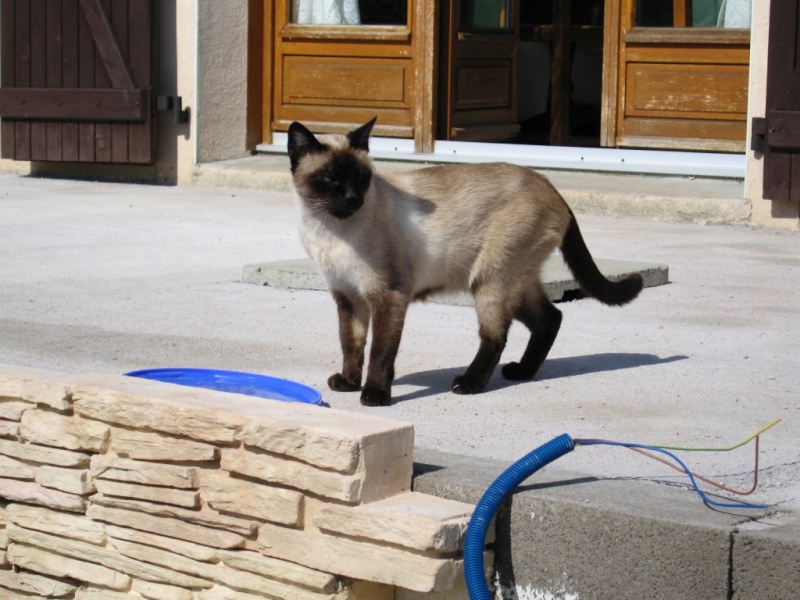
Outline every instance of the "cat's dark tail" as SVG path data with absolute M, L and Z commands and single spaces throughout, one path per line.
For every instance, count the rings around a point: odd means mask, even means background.
M 579 283 L 582 290 L 586 295 L 594 298 L 605 304 L 617 306 L 625 304 L 635 299 L 643 287 L 643 280 L 640 273 L 634 273 L 618 281 L 610 281 L 599 270 L 583 239 L 574 214 L 570 211 L 570 222 L 560 248 L 566 263 Z

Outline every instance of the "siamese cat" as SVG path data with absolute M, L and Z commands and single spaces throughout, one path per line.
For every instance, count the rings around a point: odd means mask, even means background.
M 549 300 L 540 281 L 540 268 L 549 255 L 558 247 L 585 294 L 609 305 L 622 305 L 636 298 L 644 283 L 637 272 L 615 283 L 602 276 L 585 244 L 574 215 L 562 197 L 545 177 L 527 168 L 501 163 L 437 166 L 393 174 L 375 174 L 368 156 L 369 138 L 375 118 L 347 134 L 315 135 L 299 122 L 291 123 L 288 135 L 288 151 L 300 212 L 300 237 L 306 249 L 325 278 L 337 305 L 343 368 L 328 379 L 329 388 L 336 391 L 361 390 L 367 331 L 372 323 L 372 338 L 367 375 L 359 400 L 366 406 L 389 406 L 396 358 L 409 303 L 435 293 L 468 290 L 472 293 L 478 317 L 480 344 L 477 354 L 464 373 L 454 379 L 451 390 L 458 394 L 476 394 L 485 388 L 502 354 L 512 319 L 519 320 L 532 332 L 521 360 L 504 365 L 501 375 L 510 380 L 531 380 L 544 361 L 559 331 L 562 314 Z

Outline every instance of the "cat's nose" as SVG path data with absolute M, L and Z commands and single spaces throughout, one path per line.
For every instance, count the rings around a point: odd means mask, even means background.
M 347 205 L 352 207 L 356 207 L 356 208 L 360 206 L 360 199 L 358 195 L 354 194 L 347 194 L 344 198 Z

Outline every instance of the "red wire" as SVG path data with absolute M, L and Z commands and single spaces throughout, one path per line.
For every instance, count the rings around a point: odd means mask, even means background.
M 736 490 L 713 480 L 707 477 L 702 476 L 692 472 L 691 473 L 695 478 L 727 492 L 743 496 L 752 494 L 756 490 L 758 483 L 759 459 L 759 436 L 755 436 L 755 449 L 754 474 L 752 487 L 746 491 Z M 664 464 L 675 470 L 681 472 L 685 472 L 682 468 L 674 464 L 669 461 L 640 448 L 631 447 L 630 449 L 635 451 Z

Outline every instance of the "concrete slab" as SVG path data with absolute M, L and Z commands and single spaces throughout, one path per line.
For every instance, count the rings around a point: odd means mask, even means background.
M 496 583 L 505 598 L 533 599 L 546 598 L 609 600 L 673 600 L 677 599 L 714 600 L 729 598 L 786 599 L 798 597 L 797 558 L 798 533 L 789 530 L 758 543 L 738 532 L 739 525 L 753 515 L 713 512 L 677 489 L 642 481 L 600 479 L 561 469 L 555 462 L 529 477 L 501 507 L 496 520 L 495 564 L 497 571 Z M 509 465 L 489 459 L 474 459 L 433 451 L 417 451 L 413 490 L 463 502 L 477 503 L 484 492 Z M 586 452 L 587 448 L 577 448 L 574 453 Z
M 786 514 L 758 523 L 745 523 L 734 537 L 732 574 L 733 600 L 760 599 L 781 599 L 800 598 L 800 522 L 795 514 Z
M 769 516 L 796 515 L 800 505 L 800 371 L 797 367 L 797 341 L 800 337 L 800 232 L 579 215 L 582 233 L 595 256 L 669 265 L 670 285 L 648 288 L 629 306 L 614 309 L 589 300 L 563 303 L 564 323 L 550 356 L 535 381 L 515 385 L 495 375 L 484 394 L 466 397 L 449 392 L 453 377 L 462 373 L 478 346 L 474 310 L 431 303 L 411 307 L 397 362 L 393 405 L 378 410 L 359 405 L 358 393 L 332 393 L 324 383 L 340 362 L 335 306 L 328 293 L 242 284 L 242 266 L 305 257 L 296 229 L 296 211 L 291 193 L 226 187 L 130 185 L 0 175 L 0 362 L 72 373 L 123 373 L 138 369 L 173 366 L 232 369 L 288 378 L 317 388 L 332 407 L 414 423 L 417 461 L 426 449 L 457 455 L 467 462 L 494 461 L 481 476 L 467 469 L 451 479 L 461 487 L 472 481 L 471 502 L 506 465 L 559 434 L 672 445 L 729 446 L 777 417 L 783 421 L 761 437 L 759 485 L 750 499 L 770 505 Z M 723 514 L 706 508 L 686 487 L 686 477 L 630 451 L 600 448 L 573 452 L 558 461 L 557 468 L 574 472 L 557 493 L 525 485 L 522 493 L 535 495 L 532 511 L 551 519 L 514 521 L 512 558 L 530 557 L 531 565 L 513 564 L 520 582 L 544 564 L 548 579 L 535 584 L 557 589 L 563 571 L 574 574 L 565 583 L 601 582 L 619 592 L 639 576 L 665 597 L 692 584 L 705 593 L 720 591 L 724 532 L 764 512 Z M 734 554 L 753 567 L 738 582 L 743 598 L 798 598 L 792 587 L 775 587 L 798 576 L 792 546 L 766 533 L 753 533 L 748 554 Z M 729 485 L 746 488 L 752 483 L 752 447 L 737 452 L 684 454 L 691 467 Z M 514 326 L 502 361 L 514 360 L 524 351 L 528 332 Z M 448 474 L 447 464 L 430 459 L 426 477 Z M 540 528 L 547 534 L 527 546 L 524 536 Z M 780 534 L 792 545 L 800 536 L 795 527 Z M 445 491 L 446 480 L 430 486 Z M 693 592 L 670 597 L 698 598 Z M 660 597 L 643 591 L 638 598 Z M 658 567 L 668 575 L 658 580 Z
M 246 283 L 291 289 L 324 290 L 328 289 L 323 277 L 318 273 L 311 259 L 296 259 L 292 260 L 252 264 L 243 266 L 242 280 Z M 542 280 L 546 291 L 553 302 L 579 298 L 580 288 L 560 255 L 553 255 L 545 263 L 542 270 Z M 619 280 L 634 272 L 642 273 L 645 287 L 652 287 L 668 283 L 668 266 L 641 262 L 606 259 L 595 259 L 600 270 L 611 280 Z M 466 292 L 457 294 L 435 295 L 429 298 L 430 302 L 460 306 L 469 306 L 473 304 L 472 296 Z

